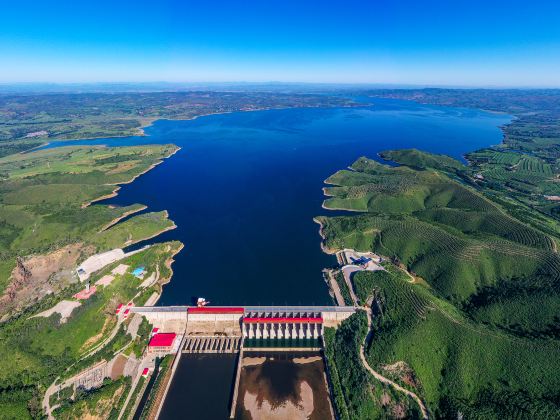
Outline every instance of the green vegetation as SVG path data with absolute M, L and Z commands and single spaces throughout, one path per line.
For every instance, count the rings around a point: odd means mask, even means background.
M 338 270 L 335 275 L 335 279 L 338 285 L 343 299 L 346 305 L 353 305 L 353 303 L 350 291 L 346 282 L 343 275 L 342 271 Z
M 199 116 L 217 113 L 277 108 L 315 107 L 354 105 L 352 101 L 339 96 L 332 96 L 316 94 L 292 94 L 261 92 L 136 92 L 129 93 L 103 93 L 12 95 L 0 94 L 0 157 L 30 149 L 46 141 L 53 139 L 79 139 L 137 135 L 142 133 L 142 128 L 157 119 L 191 119 Z
M 334 403 L 341 420 L 352 419 L 394 418 L 398 417 L 419 418 L 418 410 L 415 402 L 409 401 L 407 397 L 393 391 L 372 377 L 363 367 L 359 355 L 360 347 L 367 333 L 366 312 L 360 311 L 344 321 L 337 330 L 330 328 L 325 329 L 325 355 L 334 394 Z
M 558 222 L 560 215 L 560 202 L 554 198 L 560 194 L 558 179 L 560 172 L 560 90 L 554 89 L 526 90 L 497 90 L 475 89 L 471 90 L 443 89 L 423 89 L 421 90 L 382 90 L 371 92 L 371 96 L 379 96 L 413 100 L 424 103 L 475 108 L 507 113 L 515 117 L 510 124 L 503 127 L 504 135 L 503 144 L 490 148 L 473 152 L 467 155 L 472 173 L 479 175 L 474 180 L 478 185 L 508 201 L 511 206 L 520 207 L 517 211 L 517 216 L 521 218 L 526 217 L 536 223 L 544 221 L 536 212 L 522 211 L 527 207 L 536 210 L 554 218 L 553 228 L 558 232 Z
M 63 401 L 60 407 L 55 410 L 53 414 L 57 419 L 71 419 L 82 418 L 93 415 L 108 419 L 117 419 L 120 407 L 125 398 L 131 384 L 131 379 L 127 376 L 114 381 L 106 379 L 101 387 L 91 390 L 77 389 L 76 394 L 73 399 L 68 399 Z
M 137 408 L 135 404 L 137 399 L 140 398 L 140 393 L 145 391 L 145 387 L 146 383 L 149 379 L 142 376 L 139 380 L 132 394 L 128 404 L 125 409 L 122 418 L 127 420 L 133 414 L 132 410 Z
M 156 378 L 152 387 L 148 398 L 144 406 L 140 415 L 140 419 L 148 418 L 148 415 L 154 406 L 153 405 L 157 396 L 162 390 L 165 385 L 165 381 L 164 380 L 166 377 L 174 359 L 174 355 L 167 355 L 162 359 L 156 360 L 156 368 L 153 374 L 155 375 L 157 374 Z
M 119 303 L 130 301 L 136 294 L 142 281 L 128 273 L 123 276 L 117 276 L 109 286 L 99 288 L 97 293 L 72 312 L 71 318 L 65 323 L 59 323 L 60 315 L 56 313 L 47 318 L 30 316 L 48 307 L 52 307 L 57 300 L 68 299 L 73 290 L 63 291 L 54 299 L 29 309 L 18 318 L 0 326 L 0 352 L 3 356 L 0 360 L 0 389 L 39 383 L 47 385 L 58 375 L 64 373 L 65 378 L 102 359 L 109 360 L 117 350 L 122 349 L 132 338 L 125 333 L 122 324 L 119 332 L 103 349 L 92 356 L 75 363 L 81 357 L 98 344 L 116 326 L 115 309 Z M 166 266 L 166 262 L 180 249 L 181 244 L 177 242 L 170 242 L 155 245 L 122 261 L 111 265 L 93 277 L 93 282 L 120 263 L 132 265 L 136 261 L 141 261 L 149 273 L 155 272 L 157 266 Z M 147 336 L 148 327 L 144 325 L 138 330 L 142 337 Z M 89 340 L 89 345 L 84 344 Z M 66 371 L 71 364 L 71 369 Z
M 24 419 L 41 418 L 42 409 L 41 406 L 41 397 L 38 390 L 34 385 L 13 390 L 5 391 L 0 392 L 0 419 L 12 420 L 13 419 Z
M 112 225 L 117 220 L 125 215 L 139 211 L 144 207 L 139 204 L 125 207 L 112 207 L 104 205 L 87 205 L 92 201 L 111 194 L 118 188 L 117 184 L 130 181 L 177 150 L 174 145 L 117 148 L 93 147 L 68 147 L 44 150 L 0 159 L 0 262 L 0 295 L 15 278 L 13 272 L 18 257 L 22 258 L 19 275 L 25 277 L 26 257 L 33 255 L 38 256 L 32 265 L 38 266 L 38 271 L 51 270 L 46 276 L 53 275 L 60 271 L 63 277 L 57 284 L 67 285 L 71 278 L 68 271 L 75 268 L 77 262 L 94 253 L 128 245 L 153 236 L 175 225 L 167 218 L 167 212 L 148 213 L 130 218 L 124 222 Z M 11 302 L 6 302 L 0 316 L 14 309 Z M 67 246 L 68 257 L 58 251 Z M 16 295 L 17 307 L 25 304 Z M 51 255 L 49 261 L 39 256 L 45 254 Z M 29 268 L 31 279 L 36 277 L 35 273 Z
M 381 309 L 375 318 L 374 339 L 368 354 L 369 363 L 382 373 L 401 383 L 423 397 L 432 411 L 443 417 L 466 411 L 473 417 L 488 418 L 554 418 L 560 415 L 560 406 L 557 402 L 557 391 L 560 381 L 555 373 L 559 367 L 560 348 L 555 340 L 519 338 L 492 328 L 472 322 L 459 311 L 443 300 L 436 297 L 424 286 L 407 283 L 392 270 L 386 273 L 378 272 L 360 272 L 362 284 L 368 282 Z M 514 410 L 512 404 L 505 412 L 503 397 L 507 394 L 515 401 L 527 400 Z M 400 362 L 404 362 L 409 369 L 392 369 Z
M 98 147 L 62 147 L 0 158 L 0 318 L 0 399 L 2 403 L 2 418 L 40 417 L 42 392 L 58 377 L 63 381 L 101 360 L 111 360 L 120 351 L 139 356 L 143 352 L 150 329 L 146 322 L 141 323 L 136 339 L 127 334 L 125 326 L 130 320 L 118 326 L 115 311 L 118 304 L 132 301 L 142 305 L 153 293 L 161 293 L 162 286 L 171 276 L 170 260 L 183 246 L 178 242 L 168 242 L 154 245 L 93 273 L 89 280 L 93 284 L 120 264 L 146 267 L 146 276 L 157 275 L 157 281 L 145 288 L 141 287 L 142 281 L 129 272 L 116 276 L 108 286 L 98 285 L 96 293 L 73 309 L 68 319 L 62 321 L 60 313 L 55 312 L 49 316 L 35 316 L 63 301 L 76 301 L 72 296 L 83 288 L 73 273 L 79 264 L 92 254 L 129 245 L 154 236 L 175 226 L 165 212 L 134 214 L 146 208 L 140 204 L 118 207 L 90 203 L 115 192 L 120 183 L 129 182 L 177 150 L 173 145 L 116 148 Z M 51 402 L 61 405 L 54 414 L 59 418 L 78 418 L 90 415 L 101 415 L 107 418 L 116 418 L 117 410 L 130 386 L 129 378 L 106 382 L 102 388 L 86 392 L 82 390 L 72 397 L 72 388 L 65 389 L 60 398 L 52 395 Z M 125 221 L 118 221 L 129 214 Z
M 149 341 L 152 329 L 152 325 L 143 317 L 137 332 L 137 336 L 132 344 L 131 348 L 131 352 L 134 354 L 137 359 L 140 359 Z
M 559 378 L 555 373 L 559 368 L 560 257 L 557 252 L 558 235 L 553 220 L 517 199 L 513 204 L 506 200 L 506 191 L 496 192 L 473 180 L 478 168 L 466 167 L 451 159 L 414 150 L 382 153 L 382 157 L 396 161 L 402 166 L 392 167 L 364 158 L 358 159 L 349 170 L 339 171 L 328 179 L 326 207 L 356 211 L 355 215 L 318 218 L 322 225 L 326 248 L 334 250 L 345 248 L 376 252 L 389 258 L 384 271 L 356 273 L 353 279 L 356 294 L 362 303 L 373 297 L 376 313 L 372 343 L 367 355 L 370 365 L 377 371 L 419 395 L 436 417 L 449 418 L 462 414 L 467 418 L 557 418 L 560 414 Z M 353 356 L 345 354 L 334 368 L 333 388 L 356 390 L 357 373 L 343 364 Z M 379 401 L 374 391 L 361 408 L 373 418 L 382 418 Z M 350 353 L 359 339 L 347 339 L 345 345 L 328 334 L 327 345 Z M 335 397 L 341 417 L 357 408 L 350 409 L 348 395 L 344 399 L 347 408 Z M 351 332 L 363 338 L 363 327 L 354 321 Z M 397 266 L 403 267 L 415 276 L 414 280 Z M 339 335 L 349 334 L 341 327 Z M 528 213 L 519 217 L 520 208 Z
M 404 166 L 393 168 L 361 157 L 350 170 L 340 171 L 327 180 L 336 187 L 330 187 L 326 206 L 352 210 L 361 209 L 368 212 L 350 217 L 320 218 L 327 247 L 334 249 L 351 248 L 374 251 L 397 260 L 429 283 L 436 293 L 461 307 L 470 308 L 473 313 L 479 309 L 475 302 L 500 305 L 509 301 L 537 309 L 540 302 L 533 297 L 545 294 L 558 296 L 555 284 L 559 279 L 560 259 L 555 251 L 558 239 L 521 222 L 509 214 L 507 210 L 470 187 L 453 179 L 449 175 L 429 169 L 414 169 Z M 487 309 L 476 313 L 479 319 L 485 314 L 497 315 L 483 321 L 499 324 L 498 314 L 504 311 Z M 522 324 L 534 328 L 543 325 L 541 320 L 531 317 L 525 310 L 527 317 Z M 546 331 L 556 322 L 552 309 L 548 314 Z M 520 322 L 521 312 L 515 312 L 516 319 L 511 319 L 507 328 Z M 507 282 L 508 290 L 503 287 Z

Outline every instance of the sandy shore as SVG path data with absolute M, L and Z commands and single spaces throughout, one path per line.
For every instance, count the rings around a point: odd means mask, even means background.
M 344 211 L 358 213 L 363 213 L 368 211 L 366 210 L 360 210 L 343 208 L 331 207 L 327 207 L 325 206 L 325 202 L 323 202 L 322 207 L 323 209 L 333 211 Z
M 242 360 L 242 365 L 243 367 L 260 365 L 264 363 L 267 359 L 266 357 L 244 357 Z
M 309 363 L 318 362 L 322 361 L 322 357 L 318 355 L 317 356 L 301 357 L 296 357 L 292 359 L 294 363 L 299 364 L 304 364 Z
M 278 406 L 271 404 L 267 399 L 260 400 L 259 396 L 246 391 L 243 401 L 244 407 L 250 414 L 253 419 L 271 420 L 296 419 L 308 419 L 314 410 L 313 391 L 311 387 L 306 381 L 301 381 L 299 388 L 299 399 L 298 403 L 287 401 Z

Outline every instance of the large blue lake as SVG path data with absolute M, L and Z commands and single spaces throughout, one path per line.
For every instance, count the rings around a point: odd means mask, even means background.
M 125 145 L 159 143 L 174 143 L 183 148 L 170 159 L 121 189 L 118 196 L 104 202 L 121 205 L 144 202 L 150 211 L 167 210 L 179 228 L 159 236 L 156 241 L 176 239 L 186 244 L 173 266 L 174 274 L 158 305 L 190 304 L 195 296 L 204 296 L 214 304 L 332 304 L 320 270 L 336 263 L 334 258 L 321 252 L 317 225 L 312 220 L 314 216 L 329 213 L 321 208 L 323 181 L 335 171 L 346 167 L 360 156 L 376 157 L 377 152 L 389 149 L 414 147 L 459 158 L 466 152 L 500 143 L 502 136 L 499 126 L 510 122 L 510 117 L 473 110 L 420 105 L 409 101 L 373 100 L 371 106 L 356 108 L 274 110 L 208 116 L 190 121 L 159 121 L 145 130 L 149 136 L 56 143 L 52 145 L 87 144 Z

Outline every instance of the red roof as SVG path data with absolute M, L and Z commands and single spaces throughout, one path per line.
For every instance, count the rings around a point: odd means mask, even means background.
M 192 313 L 194 314 L 198 313 L 211 314 L 244 314 L 244 307 L 188 307 L 188 313 Z
M 120 309 L 124 306 L 122 305 L 124 304 L 120 303 L 117 308 L 118 309 Z
M 262 317 L 245 317 L 243 320 L 244 323 L 322 323 L 324 318 L 320 317 Z
M 147 376 L 149 372 L 149 368 L 144 368 L 142 374 L 142 376 Z
M 154 334 L 158 332 L 159 330 L 159 328 L 153 328 L 152 333 L 154 333 Z
M 79 300 L 85 300 L 90 298 L 96 291 L 96 286 L 91 286 L 89 290 L 89 291 L 85 289 L 73 295 L 73 297 Z
M 174 341 L 176 337 L 176 333 L 158 333 L 153 336 L 150 341 L 149 344 L 150 347 L 168 347 L 172 346 Z

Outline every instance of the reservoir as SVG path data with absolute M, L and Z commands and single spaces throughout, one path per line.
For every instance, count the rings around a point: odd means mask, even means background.
M 321 252 L 318 226 L 311 219 L 328 211 L 321 209 L 323 181 L 337 170 L 345 168 L 360 156 L 376 157 L 378 152 L 389 149 L 414 147 L 459 158 L 467 152 L 500 143 L 503 135 L 498 127 L 509 122 L 508 116 L 474 110 L 422 105 L 406 101 L 375 99 L 367 106 L 356 108 L 318 108 L 258 111 L 207 116 L 188 121 L 158 121 L 145 130 L 147 136 L 52 143 L 50 147 L 59 145 L 80 144 L 128 145 L 158 143 L 174 143 L 182 147 L 178 153 L 132 183 L 123 186 L 118 195 L 103 202 L 120 205 L 142 203 L 148 206 L 147 211 L 167 210 L 178 228 L 165 233 L 152 241 L 181 240 L 186 246 L 175 258 L 173 279 L 164 289 L 159 305 L 191 304 L 194 297 L 203 296 L 214 305 L 317 305 L 332 304 L 320 270 L 335 263 L 335 259 Z
M 214 305 L 333 305 L 320 270 L 335 264 L 335 259 L 321 251 L 317 226 L 312 217 L 329 213 L 322 208 L 324 180 L 338 170 L 345 168 L 361 156 L 376 158 L 380 151 L 399 148 L 416 148 L 461 159 L 465 153 L 502 142 L 500 126 L 511 121 L 509 116 L 473 110 L 422 105 L 411 102 L 375 99 L 358 108 L 320 108 L 256 111 L 207 116 L 188 121 L 158 121 L 145 130 L 147 136 L 52 143 L 49 147 L 74 144 L 130 145 L 173 142 L 182 148 L 179 152 L 133 182 L 123 186 L 118 195 L 103 202 L 112 205 L 146 204 L 149 211 L 167 210 L 178 228 L 164 233 L 151 241 L 181 240 L 186 246 L 175 258 L 173 279 L 165 288 L 158 305 L 192 305 L 194 297 L 203 296 Z M 325 391 L 321 381 L 322 363 L 317 361 L 301 362 L 287 356 L 269 358 L 247 365 L 242 372 L 236 418 L 250 418 L 274 407 L 299 407 L 313 418 L 328 418 Z M 235 360 L 224 356 L 187 357 L 183 355 L 162 411 L 162 418 L 194 418 L 223 419 L 228 412 Z

